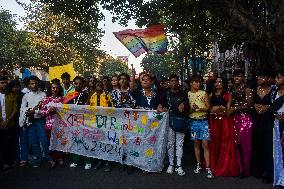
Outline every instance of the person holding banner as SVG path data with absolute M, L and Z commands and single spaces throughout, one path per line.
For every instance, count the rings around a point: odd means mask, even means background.
M 130 77 L 128 74 L 124 73 L 123 73 L 118 76 L 119 80 L 119 84 L 120 88 L 113 90 L 112 94 L 111 94 L 114 105 L 117 108 L 133 108 L 135 105 L 135 100 L 131 94 L 129 87 Z
M 209 139 L 210 141 L 209 126 L 207 116 L 207 111 L 209 110 L 210 106 L 209 102 L 209 98 L 206 92 L 202 90 L 200 90 L 202 79 L 200 76 L 193 76 L 191 79 L 191 91 L 188 92 L 188 96 L 191 110 L 190 115 L 191 137 L 192 140 L 194 140 L 194 150 L 197 163 L 194 173 L 198 174 L 202 171 L 200 152 L 201 154 L 201 144 L 204 151 L 204 157 L 206 165 L 206 174 L 207 178 L 213 178 L 213 175 L 210 169 L 210 164 Z
M 167 174 L 173 174 L 174 168 L 174 159 L 176 155 L 176 166 L 175 170 L 180 176 L 184 176 L 186 174 L 182 167 L 183 146 L 185 134 L 188 124 L 188 111 L 189 107 L 187 95 L 180 89 L 179 82 L 179 78 L 176 74 L 172 74 L 169 78 L 170 86 L 170 90 L 166 92 L 166 100 L 165 107 L 169 108 L 170 114 L 170 126 L 168 134 L 168 147 L 169 166 L 167 170 Z M 175 144 L 176 146 L 176 152 L 175 149 Z M 175 151 L 175 156 L 174 154 Z
M 62 103 L 63 101 L 63 89 L 60 84 L 60 80 L 56 79 L 54 79 L 51 81 L 51 85 L 48 87 L 47 92 L 47 97 L 43 99 L 40 110 L 42 115 L 46 117 L 46 122 L 45 127 L 48 137 L 49 141 L 50 140 L 52 127 L 54 123 L 54 116 L 56 113 L 56 109 L 53 107 L 48 108 L 47 105 L 51 103 Z M 53 160 L 53 161 L 57 161 L 59 165 L 63 165 L 63 154 L 64 153 L 60 152 L 53 151 L 52 153 L 51 151 L 51 156 Z
M 33 167 L 37 167 L 40 165 L 42 157 L 41 150 L 41 146 L 45 155 L 45 159 L 48 161 L 51 166 L 54 166 L 54 163 L 51 158 L 49 154 L 49 145 L 46 131 L 45 130 L 45 119 L 42 115 L 40 111 L 42 100 L 46 97 L 45 93 L 39 90 L 39 85 L 40 79 L 35 76 L 29 76 L 29 87 L 31 91 L 23 96 L 20 112 L 20 117 L 19 122 L 20 126 L 27 130 L 28 137 L 29 143 L 32 147 L 35 157 L 33 164 Z M 27 160 L 28 149 L 26 145 L 25 148 L 21 149 L 22 153 Z M 39 141 L 41 145 L 40 148 Z
M 83 90 L 84 84 L 84 78 L 80 77 L 81 76 L 76 76 L 73 80 L 75 91 L 72 91 L 68 93 L 65 97 L 63 101 L 64 104 L 70 104 L 83 105 L 87 105 L 89 95 L 88 94 L 86 90 Z M 92 158 L 86 157 L 81 156 L 76 154 L 70 154 L 71 161 L 70 168 L 73 168 L 77 167 L 81 160 L 82 161 L 85 163 L 85 167 L 84 167 L 86 170 L 91 169 L 92 163 Z
M 104 90 L 104 85 L 102 81 L 97 81 L 96 84 L 96 91 L 90 98 L 90 106 L 96 106 L 109 107 L 113 107 L 112 97 L 111 96 L 108 92 Z M 109 163 L 110 162 L 104 161 L 104 162 L 100 160 L 99 161 L 95 166 L 94 169 L 97 169 L 102 166 L 103 162 L 104 164 L 104 170 L 105 172 L 109 172 L 111 171 L 111 167 Z
M 74 86 L 71 84 L 70 79 L 71 77 L 69 73 L 66 72 L 61 75 L 62 84 L 63 82 L 64 97 L 68 94 L 67 93 L 74 91 Z
M 117 90 L 115 89 L 119 89 L 119 79 L 118 75 L 113 75 L 111 78 L 112 91 Z
M 88 83 L 88 87 L 87 85 L 89 97 L 93 96 L 91 95 L 95 93 L 95 85 L 97 81 L 97 78 L 93 77 L 90 77 Z
M 128 74 L 124 73 L 123 73 L 118 76 L 119 87 L 121 87 L 117 89 L 112 91 L 112 95 L 113 103 L 116 108 L 134 108 L 135 104 L 135 100 L 131 94 L 131 92 L 129 88 L 130 77 Z M 133 171 L 132 166 L 126 166 L 125 168 L 123 164 L 123 169 L 126 169 L 127 173 L 129 174 Z
M 160 103 L 161 100 L 159 95 L 158 92 L 159 91 L 154 91 L 152 87 L 154 80 L 150 74 L 144 74 L 141 78 L 141 86 L 140 90 L 139 88 L 133 92 L 133 95 L 136 101 L 136 106 L 137 108 L 150 109 L 155 109 L 160 112 L 164 111 L 165 110 L 162 105 L 164 103 Z

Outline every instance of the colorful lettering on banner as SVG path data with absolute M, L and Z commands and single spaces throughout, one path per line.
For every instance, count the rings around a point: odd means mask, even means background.
M 84 115 L 82 114 L 69 114 L 68 119 L 67 117 L 67 122 L 72 126 L 83 126 L 84 124 Z
M 152 157 L 154 154 L 154 150 L 151 148 L 148 149 L 144 152 L 146 157 Z
M 154 130 L 159 126 L 159 122 L 157 121 L 153 121 L 150 126 L 151 131 L 152 130 Z
M 50 149 L 53 150 L 62 151 L 105 160 L 119 162 L 129 165 L 132 165 L 144 170 L 152 172 L 157 172 L 161 171 L 163 167 L 164 151 L 166 144 L 167 128 L 168 120 L 168 113 L 163 113 L 159 114 L 154 111 L 134 109 L 121 109 L 98 107 L 92 107 L 84 105 L 71 105 L 53 104 L 57 109 L 59 116 L 55 116 L 55 120 L 51 134 Z
M 146 125 L 148 120 L 147 116 L 146 115 L 142 115 L 141 119 L 141 123 L 142 125 Z
M 137 121 L 139 117 L 139 115 L 137 111 L 133 111 L 133 117 L 134 121 Z
M 152 136 L 148 138 L 148 142 L 151 144 L 155 144 L 157 139 L 156 136 Z

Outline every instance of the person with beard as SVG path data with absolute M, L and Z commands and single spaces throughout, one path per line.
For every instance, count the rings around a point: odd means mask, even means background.
M 167 150 L 168 148 L 169 165 L 167 171 L 168 174 L 172 174 L 175 169 L 178 175 L 183 176 L 186 174 L 182 167 L 183 147 L 184 139 L 187 126 L 188 114 L 189 107 L 188 100 L 186 93 L 180 89 L 179 82 L 179 78 L 176 74 L 172 74 L 169 78 L 170 88 L 166 93 L 166 98 L 165 106 L 170 112 L 170 126 L 168 134 L 168 143 Z M 181 130 L 177 130 L 174 126 L 179 127 L 173 124 L 181 124 L 175 120 L 182 120 L 184 124 L 184 128 L 181 128 Z M 174 161 L 176 155 L 176 168 L 174 169 Z
M 81 76 L 76 76 L 73 80 L 75 91 L 68 92 L 63 101 L 63 104 L 68 104 L 83 105 L 87 105 L 88 101 L 88 96 L 89 96 L 86 90 L 82 90 L 84 89 L 84 78 L 80 77 Z M 69 167 L 72 168 L 74 168 L 78 166 L 81 162 L 82 160 L 85 164 L 85 169 L 90 169 L 92 164 L 92 158 L 88 157 L 86 157 L 71 153 L 70 156 L 71 163 Z
M 245 83 L 245 79 L 244 72 L 240 70 L 236 70 L 233 75 L 234 79 L 234 87 L 232 91 L 232 97 L 233 101 L 232 102 L 231 113 L 233 113 L 233 124 L 235 137 L 235 141 L 237 144 L 237 151 L 241 177 L 250 175 L 251 163 L 251 158 L 252 136 L 252 119 L 251 114 L 253 97 L 252 95 L 252 91 Z
M 261 177 L 266 184 L 272 182 L 273 174 L 273 156 L 270 154 L 273 154 L 273 135 L 274 117 L 273 113 L 270 108 L 272 104 L 272 96 L 273 90 L 269 81 L 268 72 L 262 72 L 258 73 L 257 78 L 257 87 L 253 94 L 254 101 L 253 122 L 253 127 L 252 163 L 252 174 L 257 177 Z
M 18 111 L 17 106 L 17 96 L 12 93 L 7 93 L 6 91 L 8 83 L 8 78 L 5 76 L 0 76 L 0 165 L 2 169 L 6 169 L 15 164 L 16 162 L 16 155 L 14 151 L 16 147 L 14 142 L 16 140 L 13 138 L 17 137 L 17 129 L 15 123 L 15 117 Z
M 284 161 L 283 157 L 284 137 L 284 70 L 281 70 L 276 73 L 275 83 L 277 87 L 277 91 L 273 94 L 273 102 L 271 107 L 273 112 L 275 116 L 274 126 L 273 133 L 273 146 L 274 168 L 274 186 L 279 186 L 280 188 L 284 188 Z
M 96 91 L 90 98 L 90 106 L 94 106 L 109 107 L 113 107 L 112 97 L 111 96 L 108 92 L 104 90 L 104 85 L 102 81 L 97 81 L 96 86 Z M 99 160 L 97 164 L 95 165 L 94 169 L 99 169 L 104 163 L 104 171 L 106 172 L 110 172 L 111 170 L 110 162 L 106 161 Z
M 54 162 L 51 159 L 49 152 L 49 144 L 46 131 L 45 130 L 45 119 L 42 115 L 40 111 L 40 107 L 43 99 L 47 96 L 45 93 L 39 90 L 39 85 L 40 79 L 35 76 L 29 76 L 29 87 L 31 91 L 23 96 L 20 112 L 20 117 L 19 121 L 20 127 L 24 127 L 27 131 L 29 144 L 31 145 L 35 156 L 34 163 L 32 161 L 33 167 L 38 167 L 41 163 L 42 159 L 41 146 L 45 157 L 51 166 L 54 166 Z M 26 159 L 28 152 L 27 146 L 20 146 L 25 148 L 20 150 Z M 41 147 L 39 144 L 40 141 Z
M 62 86 L 64 91 L 63 92 L 64 97 L 68 94 L 66 93 L 73 92 L 74 90 L 74 86 L 71 84 L 70 79 L 71 77 L 69 73 L 66 72 L 61 75 L 61 79 L 63 84 L 63 86 Z

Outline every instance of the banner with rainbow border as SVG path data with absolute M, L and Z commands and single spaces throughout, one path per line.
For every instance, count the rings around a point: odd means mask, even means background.
M 145 29 L 134 29 L 136 30 L 129 29 L 117 32 L 113 32 L 115 36 L 135 57 L 139 57 L 142 54 L 146 52 L 154 52 L 159 54 L 163 54 L 167 51 L 168 41 L 164 31 L 164 26 L 160 24 L 156 25 L 154 25 L 149 27 Z
M 50 150 L 61 151 L 105 160 L 118 162 L 122 164 L 132 165 L 146 171 L 153 172 L 161 172 L 163 168 L 163 161 L 165 156 L 168 125 L 168 112 L 158 113 L 153 110 L 131 109 L 119 108 L 97 107 L 82 105 L 54 104 L 47 105 L 56 107 L 57 113 L 54 118 L 54 122 L 51 134 L 50 146 Z

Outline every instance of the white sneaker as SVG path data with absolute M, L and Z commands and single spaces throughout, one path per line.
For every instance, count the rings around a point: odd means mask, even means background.
M 211 168 L 206 168 L 206 174 L 207 178 L 212 179 L 210 178 L 214 178 L 214 177 L 210 169 Z
M 175 168 L 171 165 L 170 164 L 166 172 L 169 174 L 173 174 L 174 169 Z
M 91 164 L 86 164 L 84 168 L 86 170 L 92 169 L 91 168 Z
M 201 163 L 197 163 L 196 168 L 194 171 L 194 173 L 199 174 L 201 171 L 202 170 Z
M 184 176 L 186 174 L 184 170 L 183 170 L 181 166 L 178 167 L 174 170 L 179 174 L 177 175 Z
M 72 168 L 76 168 L 77 166 L 77 164 L 75 163 L 71 163 L 69 167 Z

